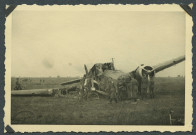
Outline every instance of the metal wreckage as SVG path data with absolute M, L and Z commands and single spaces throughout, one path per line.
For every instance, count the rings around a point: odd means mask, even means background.
M 86 72 L 82 78 L 62 83 L 60 84 L 63 86 L 70 85 L 76 83 L 80 83 L 80 88 L 76 87 L 78 86 L 74 86 L 64 89 L 60 88 L 54 89 L 42 89 L 22 90 L 13 90 L 12 89 L 11 94 L 15 96 L 28 96 L 26 95 L 35 96 L 39 95 L 44 96 L 49 96 L 56 95 L 54 94 L 58 92 L 56 91 L 64 91 L 68 92 L 69 91 L 73 91 L 78 90 L 76 91 L 81 91 L 81 88 L 84 92 L 88 90 L 89 94 L 93 93 L 98 95 L 109 96 L 111 92 L 109 87 L 112 83 L 115 87 L 117 92 L 120 93 L 124 93 L 122 92 L 126 90 L 126 85 L 130 80 L 131 82 L 131 77 L 134 77 L 138 82 L 138 92 L 140 95 L 141 91 L 141 87 L 142 79 L 143 79 L 145 75 L 148 79 L 148 81 L 155 78 L 155 74 L 161 71 L 177 64 L 185 60 L 185 56 L 181 56 L 179 57 L 160 64 L 154 66 L 150 66 L 146 65 L 143 64 L 139 66 L 134 70 L 130 72 L 126 73 L 125 73 L 120 70 L 116 70 L 113 61 L 108 63 L 100 63 L 94 64 L 94 65 L 89 71 L 86 66 L 87 65 L 84 65 L 85 71 Z M 127 98 L 126 97 L 126 93 L 125 92 L 123 97 Z

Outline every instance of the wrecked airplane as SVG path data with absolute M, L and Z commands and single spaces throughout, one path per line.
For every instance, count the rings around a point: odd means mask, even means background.
M 148 80 L 149 81 L 155 77 L 155 74 L 161 71 L 177 64 L 185 60 L 185 56 L 181 56 L 181 57 L 176 58 L 166 62 L 153 66 L 143 65 L 143 64 L 139 66 L 134 70 L 128 73 L 125 73 L 120 70 L 116 70 L 113 61 L 108 63 L 100 63 L 94 64 L 94 66 L 88 71 L 87 67 L 88 66 L 84 65 L 85 73 L 83 77 L 83 78 L 76 79 L 74 80 L 61 83 L 62 86 L 70 85 L 71 84 L 80 83 L 80 89 L 85 89 L 86 92 L 86 85 L 88 88 L 89 93 L 95 93 L 100 94 L 104 96 L 109 96 L 110 92 L 110 90 L 108 86 L 108 84 L 113 83 L 115 86 L 117 91 L 123 93 L 123 90 L 127 89 L 126 88 L 126 83 L 130 81 L 131 80 L 131 76 L 135 78 L 138 82 L 138 91 L 140 95 L 141 89 L 141 81 L 144 76 L 147 76 Z M 79 88 L 74 86 L 69 88 L 44 89 L 40 89 L 36 90 L 37 89 L 27 90 L 12 90 L 11 93 L 13 95 L 30 95 L 34 96 L 39 95 L 48 95 L 52 96 L 53 95 L 58 91 L 64 91 L 64 95 L 70 91 L 79 90 Z M 125 93 L 123 97 L 127 98 Z

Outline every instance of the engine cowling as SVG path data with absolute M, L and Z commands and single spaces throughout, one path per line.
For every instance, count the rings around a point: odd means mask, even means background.
M 153 78 L 155 76 L 155 72 L 153 68 L 154 67 L 143 65 L 139 66 L 136 70 L 136 78 L 143 78 L 145 75 L 151 78 Z

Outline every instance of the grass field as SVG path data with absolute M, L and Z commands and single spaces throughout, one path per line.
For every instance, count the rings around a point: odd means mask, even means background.
M 59 124 L 80 125 L 78 124 L 87 125 L 170 125 L 169 114 L 170 110 L 174 111 L 171 118 L 182 121 L 184 120 L 185 93 L 185 82 L 184 78 L 174 78 L 156 78 L 156 85 L 155 98 L 153 99 L 148 98 L 148 99 L 138 101 L 136 105 L 131 101 L 125 101 L 109 104 L 108 98 L 92 99 L 85 101 L 81 102 L 79 101 L 76 93 L 74 94 L 65 95 L 60 97 L 12 97 L 11 106 L 11 120 L 12 124 Z M 39 79 L 32 81 L 35 83 L 26 84 L 26 89 L 37 88 L 44 88 L 55 87 L 59 86 L 58 83 L 66 81 L 60 78 L 53 78 L 53 82 L 49 79 L 43 84 L 39 86 Z M 184 124 L 180 123 L 173 123 L 176 124 Z

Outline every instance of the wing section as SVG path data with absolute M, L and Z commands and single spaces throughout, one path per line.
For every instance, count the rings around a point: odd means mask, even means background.
M 155 66 L 153 66 L 155 73 L 159 72 L 165 69 L 175 65 L 185 60 L 185 56 L 182 56 L 178 57 L 169 61 L 165 62 Z
M 52 96 L 53 94 L 53 89 L 32 89 L 28 90 L 13 90 L 11 91 L 11 95 L 16 96 Z

